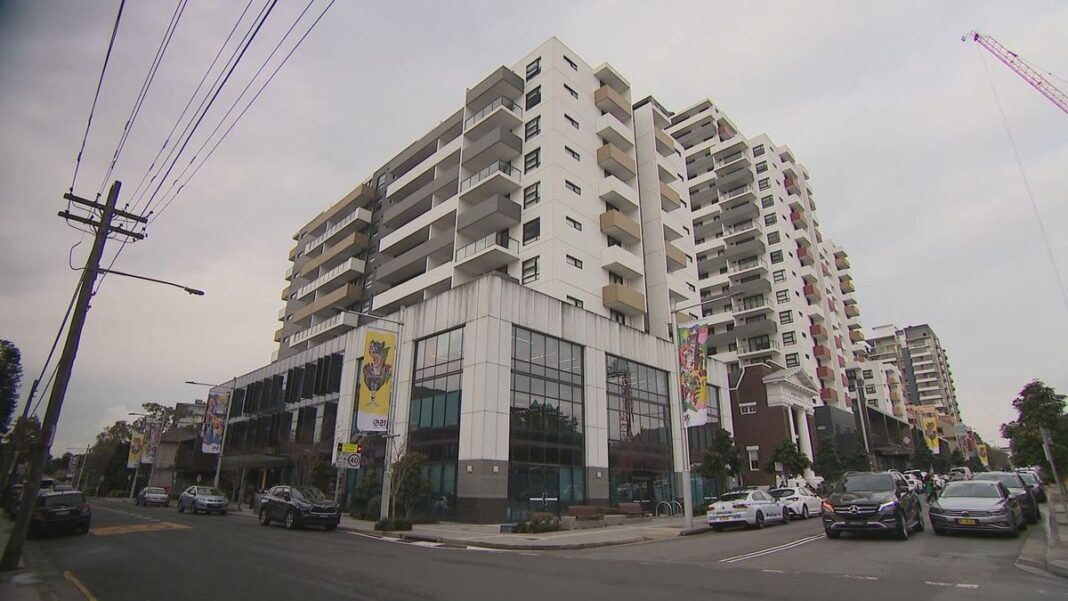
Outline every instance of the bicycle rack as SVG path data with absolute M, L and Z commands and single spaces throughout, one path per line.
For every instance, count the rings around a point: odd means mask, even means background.
M 684 509 L 682 504 L 678 500 L 670 502 L 673 509 L 672 516 L 676 516 L 680 515 L 684 513 Z
M 660 501 L 656 506 L 654 513 L 655 517 L 661 517 L 660 509 L 662 505 L 667 507 L 667 515 L 673 515 L 673 508 L 671 504 L 667 501 Z

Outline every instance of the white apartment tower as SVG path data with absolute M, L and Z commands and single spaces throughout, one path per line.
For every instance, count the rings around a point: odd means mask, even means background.
M 872 350 L 869 357 L 874 360 L 893 362 L 898 368 L 904 381 L 904 392 L 909 406 L 934 408 L 939 414 L 951 417 L 955 421 L 961 421 L 954 383 L 946 352 L 932 328 L 927 323 L 915 326 L 908 326 L 902 329 L 892 325 L 885 325 L 874 328 L 872 338 L 868 340 Z

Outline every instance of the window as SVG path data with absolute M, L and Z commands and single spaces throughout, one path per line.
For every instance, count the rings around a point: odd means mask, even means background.
M 610 283 L 615 284 L 619 284 L 621 285 L 626 283 L 623 277 L 613 272 L 609 272 L 609 277 Z
M 539 57 L 527 65 L 526 70 L 526 81 L 529 81 L 535 77 L 541 72 L 540 61 L 540 57 Z
M 525 103 L 525 109 L 529 111 L 529 110 L 541 103 L 541 98 L 540 85 L 526 94 Z
M 568 180 L 565 180 L 565 187 L 576 194 L 581 195 L 582 191 L 581 192 L 581 187 Z
M 762 156 L 764 154 L 765 150 L 763 145 L 759 145 L 753 148 L 753 156 L 756 157 Z
M 540 182 L 536 182 L 524 188 L 523 194 L 524 208 L 528 208 L 537 204 L 540 200 Z
M 755 168 L 756 169 L 756 173 L 761 173 L 766 172 L 768 168 L 767 166 L 767 162 L 766 161 L 762 161 L 758 163 L 757 164 Z
M 614 321 L 620 324 L 626 325 L 626 318 L 625 314 L 615 310 L 610 310 L 610 318 Z
M 783 260 L 783 254 L 781 250 L 775 251 L 770 254 L 770 258 L 772 263 L 781 263 Z
M 781 304 L 789 301 L 789 290 L 780 290 L 776 292 L 776 301 Z
M 540 273 L 539 268 L 539 257 L 534 257 L 522 262 L 522 283 L 525 284 L 535 281 L 539 278 Z
M 765 225 L 774 225 L 777 221 L 777 215 L 774 213 L 770 213 L 765 216 L 764 221 Z
M 774 202 L 774 197 L 769 195 L 761 198 L 761 204 L 763 208 L 769 208 L 773 206 Z
M 796 334 L 793 330 L 788 332 L 784 332 L 782 337 L 784 345 L 791 345 L 796 343 Z
M 579 308 L 583 308 L 583 302 L 575 297 L 570 296 L 566 296 L 567 302 Z
M 781 236 L 779 232 L 775 231 L 768 234 L 767 238 L 769 245 L 781 243 Z
M 565 222 L 570 226 L 579 231 L 582 231 L 582 224 L 578 221 L 570 217 L 565 217 Z
M 609 247 L 618 246 L 622 246 L 622 242 L 619 240 L 609 235 L 606 235 L 607 240 L 607 244 Z
M 866 385 L 865 388 L 865 393 L 868 395 L 875 395 L 876 391 L 874 385 Z
M 575 119 L 565 113 L 564 116 L 565 119 L 573 128 L 578 129 L 580 128 L 579 122 Z
M 539 239 L 540 235 L 540 218 L 536 218 L 523 224 L 523 230 L 522 234 L 523 244 L 526 245 Z
M 775 283 L 785 282 L 786 279 L 785 274 L 785 270 L 778 270 L 773 273 L 773 279 Z
M 793 323 L 793 317 L 791 311 L 783 311 L 779 313 L 779 318 L 780 324 L 784 325 Z
M 540 148 L 538 148 L 525 155 L 524 162 L 524 170 L 528 172 L 540 166 Z
M 565 152 L 572 158 L 577 161 L 581 160 L 578 152 L 571 148 L 565 145 L 564 148 Z
M 541 117 L 539 114 L 525 124 L 525 140 L 528 141 L 537 135 L 541 133 L 540 124 Z
M 563 58 L 566 63 L 574 70 L 577 71 L 578 67 L 576 63 L 571 59 L 565 55 L 564 54 Z
M 608 491 L 610 503 L 648 499 L 653 503 L 675 497 L 672 461 L 672 421 L 669 409 L 669 387 L 670 377 L 668 373 L 623 357 L 606 355 L 604 384 L 607 403 L 607 431 L 609 476 Z
M 863 370 L 862 374 L 864 379 L 871 379 L 873 378 L 873 374 L 872 370 Z
M 567 264 L 577 268 L 582 269 L 583 265 L 582 261 L 570 255 L 565 255 L 566 260 Z
M 752 447 L 747 449 L 749 463 L 749 467 L 750 471 L 760 471 L 759 454 L 759 447 Z
M 768 178 L 764 178 L 758 181 L 758 189 L 761 190 L 765 190 L 769 188 L 770 186 L 769 180 Z
M 563 84 L 564 89 L 574 98 L 577 99 L 579 98 L 579 94 L 572 88 L 568 85 L 567 84 Z
M 786 367 L 791 368 L 799 366 L 799 357 L 797 353 L 792 353 L 785 356 Z
M 743 415 L 750 415 L 756 413 L 756 402 L 750 402 L 748 403 L 740 403 L 739 406 L 740 413 Z

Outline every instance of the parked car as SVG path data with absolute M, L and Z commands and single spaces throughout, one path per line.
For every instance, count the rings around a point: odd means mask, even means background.
M 717 531 L 723 530 L 726 526 L 744 524 L 756 528 L 763 528 L 768 521 L 788 523 L 790 519 L 790 514 L 783 503 L 767 492 L 760 490 L 745 490 L 741 491 L 726 493 L 709 505 L 706 516 L 709 525 Z
M 971 531 L 1004 533 L 1015 538 L 1021 529 L 1027 528 L 1020 503 L 1001 482 L 989 480 L 951 482 L 936 501 L 931 504 L 928 512 L 934 532 L 939 535 L 952 531 Z
M 903 477 L 895 472 L 848 472 L 833 492 L 822 504 L 823 521 L 826 537 L 834 539 L 839 538 L 842 532 L 892 532 L 899 540 L 907 540 L 911 532 L 921 532 L 925 527 L 918 496 Z
M 1019 503 L 1023 511 L 1024 516 L 1028 524 L 1037 524 L 1041 514 L 1038 502 L 1034 494 L 1019 474 L 1012 472 L 983 472 L 975 475 L 974 479 L 981 481 L 997 481 L 1004 485 Z
M 146 506 L 159 505 L 165 507 L 169 507 L 169 497 L 166 491 L 160 487 L 144 487 L 139 492 L 135 500 L 136 505 Z
M 812 490 L 806 486 L 775 488 L 768 492 L 784 504 L 792 518 L 797 517 L 807 519 L 811 516 L 820 514 L 822 499 Z
M 1045 503 L 1048 499 L 1045 487 L 1040 478 L 1033 471 L 1019 471 L 1017 472 L 1026 485 L 1031 486 L 1036 499 L 1040 503 Z
M 58 530 L 76 531 L 84 534 L 89 532 L 91 517 L 91 509 L 84 495 L 78 491 L 62 491 L 58 492 L 46 490 L 38 494 L 30 526 L 31 532 L 36 535 Z
M 180 496 L 177 503 L 178 512 L 183 512 L 188 508 L 193 514 L 203 511 L 207 513 L 217 512 L 221 515 L 226 515 L 228 508 L 228 501 L 224 494 L 214 487 L 200 486 L 190 486 Z
M 303 486 L 279 485 L 270 489 L 260 500 L 259 521 L 261 525 L 268 526 L 273 521 L 282 522 L 289 530 L 308 525 L 319 525 L 333 531 L 339 524 L 341 515 L 339 507 L 333 500 L 327 499 L 323 493 L 315 487 Z
M 973 479 L 973 474 L 969 467 L 951 467 L 949 474 L 951 481 L 964 480 L 969 480 Z
M 23 483 L 18 483 L 9 486 L 4 495 L 4 500 L 3 507 L 13 519 L 18 511 L 19 504 L 21 500 L 21 492 L 23 488 Z M 49 492 L 53 491 L 56 484 L 53 477 L 42 477 L 39 492 Z
M 67 492 L 74 491 L 74 487 L 68 484 L 56 484 L 51 488 L 55 492 Z
M 907 473 L 903 476 L 908 483 L 912 491 L 916 493 L 920 493 L 924 488 L 924 484 L 922 480 L 918 477 L 911 474 Z

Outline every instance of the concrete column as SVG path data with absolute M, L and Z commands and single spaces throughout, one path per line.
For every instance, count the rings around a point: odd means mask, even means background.
M 800 413 L 800 427 L 798 428 L 799 438 L 799 447 L 806 457 L 811 461 L 814 459 L 814 455 L 809 428 L 809 423 L 807 413 L 804 409 L 799 409 Z M 804 476 L 806 480 L 811 481 L 816 477 L 815 473 L 811 469 L 806 469 Z

